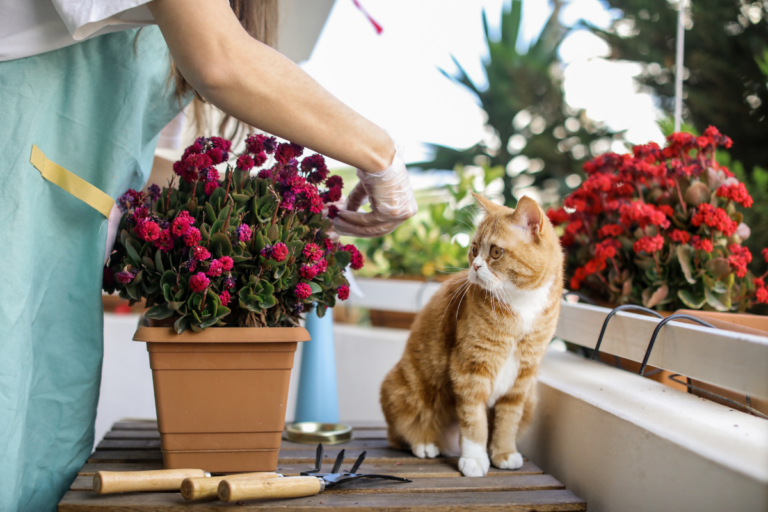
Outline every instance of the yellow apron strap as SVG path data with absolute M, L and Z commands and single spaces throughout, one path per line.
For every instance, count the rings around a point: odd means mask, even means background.
M 57 164 L 48 159 L 36 145 L 33 145 L 30 161 L 34 167 L 39 170 L 43 178 L 58 186 L 75 197 L 79 199 L 98 211 L 107 218 L 109 218 L 111 210 L 115 202 L 111 197 L 96 187 Z

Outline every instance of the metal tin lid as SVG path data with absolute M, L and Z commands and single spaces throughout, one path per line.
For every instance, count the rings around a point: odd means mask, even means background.
M 347 442 L 352 439 L 352 427 L 348 425 L 327 423 L 309 422 L 299 422 L 286 426 L 285 431 L 287 440 L 300 443 L 313 444 L 322 443 L 326 445 L 332 445 Z

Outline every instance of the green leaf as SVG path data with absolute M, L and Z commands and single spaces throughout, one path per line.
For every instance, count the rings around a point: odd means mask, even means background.
M 283 275 L 285 272 L 287 267 L 286 266 L 282 266 L 277 268 L 274 274 L 274 278 L 276 279 L 280 279 Z
M 267 230 L 267 237 L 271 242 L 275 242 L 279 238 L 280 232 L 279 226 L 276 224 L 270 226 Z
M 145 313 L 145 317 L 156 320 L 162 320 L 168 318 L 174 314 L 174 309 L 169 308 L 167 304 L 163 303 L 152 307 Z
M 726 258 L 718 257 L 720 258 L 714 258 L 706 262 L 704 266 L 711 273 L 717 278 L 729 274 L 731 271 L 730 266 Z
M 165 273 L 164 267 L 162 261 L 162 252 L 161 250 L 157 250 L 155 254 L 155 270 L 161 273 Z
M 694 248 L 692 246 L 685 244 L 677 245 L 677 250 L 676 250 L 679 262 L 684 274 L 686 281 L 691 284 L 695 284 L 697 280 L 693 278 L 692 269 L 692 258 L 695 252 Z
M 148 269 L 153 271 L 155 270 L 155 266 L 152 260 L 147 256 L 143 256 L 142 258 L 142 262 Z
M 219 244 L 221 253 L 217 258 L 223 256 L 228 256 L 232 254 L 232 246 L 230 241 L 226 234 L 222 233 L 216 233 L 211 236 L 211 242 Z
M 243 194 L 233 193 L 232 196 L 235 202 L 239 207 L 246 206 L 250 198 L 250 196 Z
M 266 247 L 266 241 L 260 232 L 257 232 L 254 239 L 255 247 L 255 254 L 258 255 L 261 251 L 263 249 Z
M 130 298 L 137 301 L 140 300 L 140 295 L 137 288 L 135 284 L 131 283 L 125 287 L 125 289 Z
M 311 289 L 313 294 L 322 292 L 322 289 L 318 283 L 314 282 L 309 282 L 310 289 Z
M 304 247 L 305 243 L 299 240 L 295 240 L 286 244 L 289 251 L 289 254 L 295 258 L 299 256 Z
M 127 237 L 125 247 L 128 255 L 133 262 L 135 266 L 139 266 L 141 263 L 141 259 L 139 256 L 140 247 L 138 247 L 138 243 L 131 239 Z
M 205 207 L 206 217 L 209 223 L 213 223 L 216 219 L 217 218 L 215 213 L 210 203 L 205 203 Z
M 185 315 L 177 319 L 174 325 L 174 328 L 178 335 L 190 328 L 191 324 L 189 316 Z
M 221 231 L 224 227 L 225 223 L 225 221 L 221 220 L 216 220 L 213 224 L 211 228 L 211 233 L 217 233 Z
M 226 193 L 223 187 L 217 187 L 214 191 L 209 198 L 208 203 L 213 205 L 218 212 L 222 208 L 224 200 L 226 196 Z
M 722 294 L 727 293 L 728 289 L 727 285 L 723 282 L 719 280 L 716 280 L 712 289 L 715 293 Z
M 688 290 L 679 289 L 677 294 L 680 299 L 685 305 L 691 309 L 701 309 L 707 300 L 705 294 L 695 294 Z
M 324 317 L 327 310 L 327 307 L 324 305 L 318 304 L 316 308 L 316 313 L 319 318 L 323 318 Z
M 725 312 L 729 311 L 731 307 L 731 300 L 729 294 L 720 294 L 705 288 L 706 301 L 708 305 L 712 307 L 718 311 Z
M 272 307 L 276 304 L 276 300 L 273 295 L 269 295 L 265 297 L 260 297 L 259 301 L 259 305 L 261 308 L 268 309 Z
M 346 251 L 336 251 L 334 255 L 335 260 L 337 265 L 342 269 L 347 267 L 351 261 L 351 254 Z
M 177 279 L 177 275 L 173 270 L 168 270 L 163 273 L 160 280 L 161 286 L 167 284 L 172 288 L 176 287 Z

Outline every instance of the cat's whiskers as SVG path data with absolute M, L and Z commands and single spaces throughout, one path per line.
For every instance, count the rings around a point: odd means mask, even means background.
M 462 302 L 467 292 L 470 288 L 470 286 L 467 286 L 465 289 L 464 293 L 463 293 L 460 301 L 457 307 L 456 314 L 456 319 L 458 322 L 458 315 L 460 308 Z M 468 283 L 471 284 L 471 283 L 472 282 Z
M 450 306 L 457 295 L 459 293 L 463 290 L 466 294 L 466 291 L 472 283 L 468 280 L 460 285 L 453 291 L 449 297 L 448 306 L 444 311 L 440 321 L 438 325 L 441 326 L 446 314 L 450 308 Z

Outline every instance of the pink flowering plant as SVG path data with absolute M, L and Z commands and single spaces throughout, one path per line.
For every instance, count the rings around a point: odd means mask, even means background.
M 319 317 L 350 293 L 343 272 L 349 264 L 355 269 L 363 267 L 363 255 L 352 245 L 342 245 L 329 237 L 331 219 L 338 211 L 331 203 L 340 200 L 343 182 L 338 176 L 330 176 L 323 157 L 317 153 L 300 159 L 305 149 L 293 143 L 277 143 L 275 138 L 255 133 L 247 138 L 245 152 L 229 164 L 232 142 L 218 137 L 201 138 L 185 150 L 183 157 L 173 165 L 179 184 L 174 186 L 175 175 L 168 187 L 150 186 L 146 193 L 130 190 L 117 200 L 123 214 L 115 247 L 104 270 L 103 288 L 133 302 L 146 298 L 148 318 L 159 320 L 173 319 L 177 333 L 190 329 L 197 331 L 213 326 L 281 327 L 297 325 L 301 313 L 316 306 Z M 222 177 L 216 167 L 225 167 Z
M 555 225 L 562 225 L 561 241 L 567 256 L 567 274 L 571 290 L 586 290 L 588 294 L 614 304 L 641 304 L 647 307 L 672 310 L 683 308 L 724 311 L 745 310 L 755 302 L 768 303 L 768 293 L 763 276 L 756 277 L 747 269 L 753 255 L 741 243 L 751 233 L 737 207 L 750 208 L 753 201 L 746 189 L 726 167 L 719 165 L 716 159 L 718 148 L 731 148 L 732 141 L 712 126 L 701 137 L 682 132 L 670 135 L 663 149 L 654 143 L 634 147 L 632 154 L 606 153 L 583 165 L 587 179 L 565 199 L 563 208 L 548 211 L 548 216 Z M 768 259 L 768 250 L 763 250 L 761 256 Z

